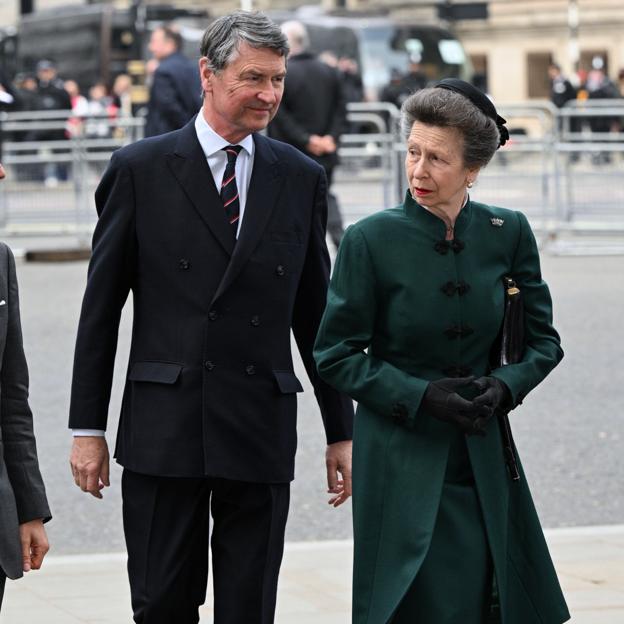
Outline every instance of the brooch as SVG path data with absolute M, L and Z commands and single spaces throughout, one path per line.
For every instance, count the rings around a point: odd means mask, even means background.
M 492 226 L 498 227 L 502 227 L 504 223 L 504 219 L 494 217 L 490 219 Z

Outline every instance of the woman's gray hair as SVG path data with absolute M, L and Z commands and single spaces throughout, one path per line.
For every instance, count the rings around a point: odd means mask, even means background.
M 464 166 L 471 169 L 483 167 L 487 165 L 499 146 L 500 135 L 495 121 L 486 115 L 466 97 L 450 90 L 432 87 L 420 90 L 406 99 L 401 108 L 400 126 L 402 134 L 407 141 L 414 123 L 418 121 L 427 125 L 456 128 L 464 138 L 463 155 Z
M 215 73 L 224 69 L 237 55 L 240 43 L 244 42 L 255 48 L 267 48 L 273 50 L 283 57 L 287 57 L 289 51 L 288 40 L 278 25 L 261 12 L 236 11 L 219 18 L 212 22 L 203 35 L 200 49 L 202 57 L 207 57 L 210 69 Z

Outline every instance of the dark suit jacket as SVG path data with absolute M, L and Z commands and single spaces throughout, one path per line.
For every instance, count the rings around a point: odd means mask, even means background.
M 28 403 L 28 371 L 22 344 L 18 291 L 13 255 L 7 246 L 0 242 L 0 356 L 1 360 L 0 387 L 0 566 L 9 578 L 22 577 L 22 557 L 18 524 L 41 518 L 45 521 L 51 518 L 41 475 L 39 469 L 31 413 Z
M 133 292 L 134 320 L 131 351 L 116 450 L 120 464 L 137 472 L 167 476 L 214 476 L 257 482 L 286 482 L 292 479 L 296 441 L 296 394 L 303 390 L 293 371 L 290 334 L 291 326 L 319 402 L 329 443 L 351 438 L 352 402 L 319 379 L 312 358 L 312 346 L 325 303 L 330 263 L 325 243 L 326 187 L 323 169 L 291 147 L 255 134 L 255 160 L 240 237 L 236 244 L 192 121 L 180 131 L 138 142 L 115 153 L 97 191 L 96 204 L 99 215 L 76 346 L 70 418 L 70 427 L 105 429 L 120 313 L 129 292 Z
M 201 105 L 201 87 L 198 66 L 181 53 L 177 52 L 162 60 L 154 74 L 154 78 L 150 91 L 150 96 L 145 131 L 145 137 L 158 135 L 178 129 L 185 125 L 198 111 Z
M 308 53 L 304 53 L 289 57 L 283 98 L 279 111 L 269 127 L 269 136 L 293 145 L 330 170 L 338 163 L 337 153 L 317 157 L 307 152 L 306 147 L 311 134 L 330 135 L 338 142 L 340 135 L 345 131 L 346 115 L 346 105 L 338 71 Z

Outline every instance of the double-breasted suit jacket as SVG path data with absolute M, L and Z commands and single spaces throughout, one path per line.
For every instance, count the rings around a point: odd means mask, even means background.
M 492 374 L 506 383 L 516 404 L 549 373 L 563 355 L 552 323 L 551 296 L 541 277 L 537 246 L 523 214 L 470 201 L 461 211 L 455 225 L 455 241 L 445 241 L 445 223 L 407 196 L 404 205 L 366 218 L 348 230 L 340 248 L 315 351 L 320 375 L 359 402 L 355 420 L 353 465 L 355 553 L 354 570 L 354 624 L 386 624 L 419 571 L 431 541 L 448 466 L 458 463 L 455 454 L 467 448 L 494 566 L 504 624 L 558 624 L 569 618 L 524 475 L 519 483 L 511 482 L 506 471 L 497 419 L 489 420 L 485 437 L 471 436 L 458 444 L 458 429 L 427 414 L 420 404 L 429 381 L 445 377 Z M 489 354 L 503 319 L 504 297 L 502 277 L 511 274 L 523 292 L 526 310 L 526 348 L 522 362 L 490 371 Z M 452 596 L 448 604 L 461 603 L 461 596 Z M 449 562 L 462 553 L 448 553 Z
M 120 313 L 128 295 L 132 291 L 134 316 L 130 356 L 115 456 L 125 468 L 141 473 L 164 476 L 210 476 L 257 482 L 286 482 L 292 479 L 296 441 L 296 394 L 303 389 L 293 370 L 290 335 L 292 329 L 321 409 L 329 443 L 351 438 L 352 402 L 319 379 L 312 358 L 313 343 L 324 307 L 330 262 L 325 244 L 326 184 L 322 168 L 289 146 L 256 134 L 253 169 L 239 238 L 236 243 L 192 121 L 180 130 L 143 141 L 116 151 L 95 195 L 99 219 L 93 239 L 93 251 L 77 337 L 70 417 L 71 428 L 105 429 Z
M 13 255 L 7 246 L 0 242 L 0 468 L 0 566 L 8 578 L 14 579 L 23 576 L 23 561 L 19 530 L 19 524 L 38 519 L 49 520 L 51 516 L 38 463 L 31 413 L 28 402 L 28 371 L 22 341 L 17 280 Z

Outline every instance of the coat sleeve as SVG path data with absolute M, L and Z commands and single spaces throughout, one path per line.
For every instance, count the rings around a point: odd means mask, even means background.
M 15 496 L 19 524 L 38 519 L 49 520 L 51 516 L 39 467 L 33 427 L 32 415 L 28 402 L 29 375 L 22 342 L 18 289 L 14 258 L 7 246 L 3 251 L 8 254 L 8 302 L 8 316 L 6 342 L 2 361 L 1 384 L 1 418 L 2 442 L 4 449 L 4 459 L 8 476 Z
M 71 397 L 69 426 L 73 428 L 106 430 L 106 426 L 121 313 L 133 281 L 136 253 L 134 193 L 130 166 L 115 154 L 96 191 L 96 206 L 99 218 L 93 237 L 93 248 L 78 329 L 74 360 Z
M 348 229 L 341 243 L 329 290 L 327 306 L 321 324 L 315 347 L 315 357 L 320 375 L 333 386 L 380 415 L 403 421 L 409 427 L 415 424 L 416 415 L 428 382 L 412 376 L 389 363 L 372 355 L 369 348 L 373 341 L 376 328 L 377 288 L 374 263 L 364 236 L 356 224 Z
M 311 382 L 321 411 L 328 444 L 351 439 L 353 426 L 353 407 L 351 399 L 326 383 L 318 374 L 313 358 L 313 345 L 324 309 L 329 280 L 330 260 L 325 240 L 327 216 L 327 183 L 324 171 L 319 167 L 315 195 L 310 237 L 304 266 L 295 302 L 293 317 L 293 331 L 302 359 Z
M 548 286 L 542 279 L 539 256 L 536 240 L 525 216 L 518 212 L 520 231 L 519 241 L 513 262 L 511 274 L 522 293 L 525 313 L 525 351 L 521 362 L 497 368 L 491 374 L 505 383 L 511 392 L 514 406 L 522 402 L 525 396 L 547 376 L 563 357 L 559 335 L 553 326 L 552 301 Z

